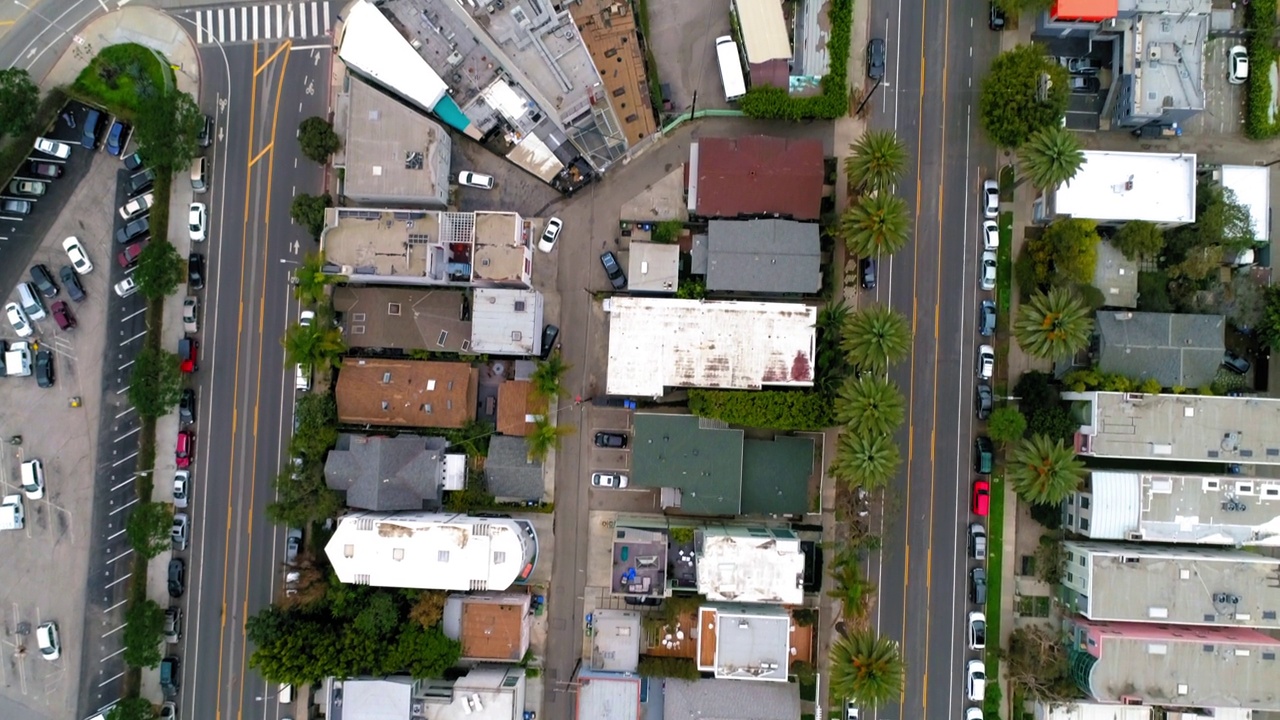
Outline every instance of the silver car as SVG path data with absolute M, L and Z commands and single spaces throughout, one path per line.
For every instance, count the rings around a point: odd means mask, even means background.
M 627 487 L 629 480 L 628 476 L 620 474 L 610 473 L 593 473 L 591 483 L 593 487 L 622 489 Z
M 982 253 L 980 265 L 980 289 L 986 291 L 994 290 L 996 286 L 997 268 L 997 260 L 995 251 L 987 250 Z

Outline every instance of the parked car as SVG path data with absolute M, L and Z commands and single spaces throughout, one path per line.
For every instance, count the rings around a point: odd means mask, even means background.
M 984 613 L 978 611 L 968 612 L 968 645 L 970 650 L 981 650 L 985 649 L 986 630 L 986 622 Z
M 562 229 L 563 223 L 561 219 L 557 217 L 552 217 L 547 223 L 546 227 L 538 244 L 538 249 L 545 253 L 550 253 L 554 248 L 555 244 Z
M 608 473 L 601 473 L 597 472 L 592 474 L 591 483 L 593 487 L 610 488 L 622 489 L 628 487 L 628 476 L 622 474 Z
M 87 113 L 81 125 L 82 133 L 81 145 L 86 149 L 95 150 L 97 147 L 99 127 L 102 115 L 100 111 L 95 109 L 90 109 Z
M 7 319 L 18 336 L 24 338 L 29 337 L 33 334 L 33 330 L 28 319 L 26 314 L 17 303 L 11 302 L 5 305 L 5 312 Z
M 36 352 L 35 365 L 35 374 L 37 381 L 37 385 L 42 388 L 50 388 L 54 386 L 55 382 L 55 377 L 54 360 L 52 351 L 43 349 Z
M 315 312 L 311 310 L 304 310 L 300 313 L 299 320 L 299 326 L 308 327 L 312 325 L 315 319 Z
M 193 334 L 198 332 L 198 321 L 199 301 L 197 296 L 189 295 L 184 299 L 182 317 L 184 332 Z
M 609 448 L 624 448 L 627 446 L 628 438 L 625 434 L 615 432 L 602 431 L 595 433 L 594 442 L 596 447 Z
M 303 531 L 298 528 L 289 528 L 286 533 L 286 551 L 285 562 L 292 565 L 297 559 L 300 553 L 303 539 Z
M 61 330 L 68 330 L 76 327 L 76 321 L 70 310 L 68 304 L 64 301 L 57 301 L 51 305 L 51 313 L 56 323 Z
M 858 708 L 855 700 L 846 700 L 844 712 L 844 720 L 859 720 L 859 708 Z
M 170 607 L 165 610 L 165 618 L 163 628 L 163 635 L 166 643 L 173 644 L 178 642 L 181 637 L 181 633 L 183 613 L 181 607 Z
M 993 220 L 985 220 L 982 225 L 984 248 L 986 250 L 996 250 L 999 245 L 999 231 L 998 224 Z
M 155 176 L 154 172 L 150 169 L 143 169 L 130 177 L 129 182 L 129 190 L 130 194 L 137 194 L 152 186 L 154 182 Z
M 969 600 L 973 603 L 980 606 L 985 605 L 987 597 L 987 579 L 985 567 L 975 567 L 970 570 L 969 577 Z
M 185 588 L 185 562 L 180 557 L 170 560 L 168 567 L 167 580 L 167 586 L 170 597 L 174 598 L 178 598 L 183 595 Z
M 970 660 L 967 665 L 966 670 L 966 691 L 968 700 L 975 702 L 983 702 L 985 697 L 985 666 L 982 660 Z
M 54 163 L 33 160 L 28 163 L 28 169 L 31 174 L 51 179 L 55 179 L 61 176 L 64 169 L 62 165 Z
M 39 137 L 35 140 L 34 149 L 39 152 L 61 159 L 68 159 L 71 153 L 71 146 L 66 143 L 57 141 L 43 137 Z
M 20 466 L 20 483 L 27 499 L 34 500 L 43 499 L 45 492 L 45 479 L 42 460 L 38 459 L 23 461 Z
M 136 265 L 144 249 L 150 245 L 149 240 L 144 240 L 126 246 L 123 250 L 118 253 L 117 259 L 120 267 L 127 269 Z
M 188 507 L 190 484 L 190 470 L 176 470 L 174 476 L 172 492 L 174 507 L 183 509 Z
M 204 278 L 204 270 L 205 268 L 204 255 L 199 253 L 190 253 L 188 260 L 188 283 L 191 288 L 199 290 L 203 288 L 205 283 Z
M 189 388 L 185 388 L 181 391 L 179 406 L 179 414 L 180 422 L 184 424 L 193 424 L 195 417 L 196 402 L 194 389 Z
M 1230 84 L 1243 84 L 1248 80 L 1249 68 L 1248 52 L 1245 46 L 1241 45 L 1236 45 L 1231 47 L 1228 53 L 1229 63 L 1229 74 L 1228 79 Z
M 993 393 L 990 386 L 985 384 L 978 384 L 976 391 L 975 413 L 978 419 L 983 420 L 988 419 L 992 410 L 994 401 Z
M 881 38 L 871 38 L 868 42 L 866 53 L 866 69 L 867 77 L 872 80 L 883 80 L 886 70 L 886 54 L 885 41 Z
M 154 193 L 146 193 L 135 198 L 131 199 L 119 209 L 119 213 L 122 219 L 129 220 L 149 210 L 154 203 Z
M 862 288 L 868 290 L 875 289 L 877 284 L 877 260 L 873 257 L 864 257 L 859 260 L 859 268 L 860 284 Z
M 989 20 L 988 24 L 990 29 L 994 31 L 1001 31 L 1005 29 L 1006 25 L 1006 17 L 1004 12 L 997 4 L 994 0 L 991 0 L 989 4 Z
M 997 318 L 996 305 L 993 300 L 985 300 L 980 303 L 978 314 L 978 330 L 980 335 L 984 337 L 989 337 L 993 335 L 996 329 Z
M 189 540 L 189 517 L 184 513 L 176 513 L 173 517 L 171 528 L 171 541 L 174 549 L 181 551 L 187 548 Z
M 980 345 L 977 350 L 977 357 L 975 369 L 977 376 L 983 380 L 988 380 L 992 379 L 994 375 L 995 359 L 995 354 L 993 346 L 987 345 Z
M 213 137 L 214 124 L 212 118 L 207 114 L 203 116 L 203 123 L 198 138 L 198 145 L 203 148 L 211 145 Z
M 114 291 L 119 297 L 124 298 L 136 293 L 137 289 L 136 283 L 132 277 L 128 277 L 114 285 Z
M 54 282 L 52 275 L 44 264 L 36 264 L 30 268 L 30 274 L 35 285 L 42 295 L 47 298 L 56 297 L 60 292 L 57 286 Z
M 107 137 L 106 149 L 110 156 L 117 157 L 121 155 L 128 130 L 128 126 L 122 121 L 117 120 L 112 124 Z
M 59 659 L 61 647 L 57 623 L 50 621 L 42 624 L 37 628 L 36 635 L 37 644 L 42 658 L 51 662 Z
M 984 475 L 990 475 L 993 469 L 994 461 L 994 446 L 992 440 L 983 434 L 974 439 L 974 458 L 973 462 L 975 472 Z
M 985 528 L 981 523 L 976 522 L 969 526 L 968 541 L 970 556 L 976 560 L 985 560 L 987 552 L 987 536 Z
M 207 223 L 208 219 L 206 206 L 202 203 L 191 203 L 189 207 L 188 224 L 190 240 L 194 242 L 202 242 L 206 240 L 207 236 Z
M 59 268 L 59 277 L 62 281 L 68 292 L 68 296 L 74 301 L 78 303 L 84 300 L 86 295 L 78 275 L 71 266 L 65 265 Z
M 117 230 L 115 238 L 118 244 L 123 244 L 130 243 L 148 233 L 150 228 L 149 221 L 149 216 L 144 215 L 136 218 L 125 224 L 125 226 Z
M 464 186 L 488 190 L 493 188 L 495 184 L 493 176 L 467 171 L 461 171 L 458 176 L 458 183 Z
M 979 286 L 981 290 L 986 291 L 994 290 L 997 279 L 997 263 L 996 252 L 989 250 L 985 250 L 982 255 L 980 262 L 980 271 Z
M 1075 93 L 1090 94 L 1097 93 L 1101 90 L 1100 80 L 1095 75 L 1070 75 L 1070 90 Z
M 19 195 L 37 197 L 42 196 L 47 192 L 48 185 L 45 181 L 31 180 L 13 179 L 8 186 L 8 192 L 12 194 Z
M 996 219 L 999 209 L 999 188 L 998 183 L 994 180 L 987 180 L 983 182 L 982 190 L 983 212 L 985 219 Z
M 990 498 L 990 482 L 984 479 L 978 479 L 973 482 L 972 489 L 972 512 L 979 517 L 984 517 L 989 514 Z
M 621 290 L 626 288 L 627 284 L 627 279 L 624 272 L 618 263 L 615 254 L 611 251 L 607 251 L 600 256 L 600 261 L 614 290 Z
M 1225 350 L 1221 365 L 1227 369 L 1238 374 L 1246 374 L 1252 366 L 1249 360 L 1229 350 Z
M 142 167 L 144 163 L 139 152 L 134 152 L 124 157 L 123 162 L 126 170 L 133 172 Z
M 553 351 L 560 331 L 557 325 L 547 324 L 544 328 L 542 332 L 540 358 L 546 361 Z
M 0 203 L 0 213 L 11 215 L 19 215 L 23 216 L 28 215 L 32 212 L 34 206 L 31 201 L 13 198 L 5 198 Z
M 185 469 L 190 466 L 194 452 L 194 434 L 187 430 L 179 430 L 175 447 L 175 459 L 177 468 L 181 469 Z
M 199 344 L 198 340 L 188 337 L 184 337 L 179 340 L 178 349 L 178 355 L 180 362 L 180 370 L 184 373 L 191 373 L 198 370 L 198 362 Z
M 93 264 L 89 259 L 83 246 L 77 238 L 73 236 L 65 239 L 62 246 L 76 272 L 82 275 L 87 274 L 93 270 Z
M 624 599 L 624 603 L 629 605 L 655 607 L 661 606 L 663 599 L 658 597 L 646 596 L 642 597 L 626 596 Z
M 162 659 L 159 670 L 160 685 L 165 698 L 174 697 L 180 686 L 181 677 L 180 662 L 177 656 L 170 655 Z

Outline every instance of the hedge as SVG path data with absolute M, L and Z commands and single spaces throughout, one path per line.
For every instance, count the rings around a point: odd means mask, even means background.
M 835 119 L 850 113 L 847 83 L 848 59 L 850 47 L 853 0 L 830 0 L 828 13 L 831 29 L 827 44 L 829 71 L 820 81 L 821 93 L 815 96 L 791 97 L 787 90 L 770 86 L 752 86 L 740 102 L 740 109 L 751 118 L 796 120 L 811 119 Z
M 831 399 L 822 393 L 811 391 L 754 391 L 690 389 L 689 394 L 689 410 L 696 415 L 716 419 L 734 425 L 781 430 L 820 431 L 835 424 Z
M 1265 139 L 1280 134 L 1280 125 L 1271 118 L 1272 91 L 1270 70 L 1274 64 L 1276 56 L 1273 40 L 1275 29 L 1277 0 L 1253 0 L 1246 7 L 1246 26 L 1249 33 L 1248 48 L 1250 61 L 1253 71 L 1249 75 L 1247 87 L 1247 111 L 1245 121 L 1245 134 L 1252 139 Z

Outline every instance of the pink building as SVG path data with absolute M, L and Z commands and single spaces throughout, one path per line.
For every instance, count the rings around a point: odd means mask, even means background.
M 1250 628 L 1189 626 L 1147 623 L 1096 622 L 1077 616 L 1068 621 L 1073 678 L 1089 697 L 1102 702 L 1133 704 L 1280 710 L 1280 659 L 1280 641 Z

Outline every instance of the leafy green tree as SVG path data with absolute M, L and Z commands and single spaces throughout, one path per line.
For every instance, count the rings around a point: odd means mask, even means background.
M 834 477 L 856 488 L 873 491 L 885 487 L 898 471 L 901 460 L 899 449 L 890 436 L 882 434 L 862 434 L 846 431 L 839 436 L 831 472 Z
M 884 193 L 863 196 L 848 208 L 841 217 L 838 232 L 852 254 L 862 257 L 873 257 L 879 254 L 891 254 L 898 251 L 908 242 L 910 235 L 909 214 L 905 202 L 899 197 Z
M 298 138 L 302 152 L 307 157 L 317 163 L 326 164 L 331 156 L 340 148 L 341 142 L 331 123 L 323 118 L 314 116 L 303 119 L 298 130 Z
M 295 279 L 294 292 L 300 303 L 306 306 L 317 306 L 325 303 L 325 288 L 329 285 L 346 281 L 345 276 L 326 274 L 324 270 L 325 262 L 323 253 L 309 253 L 304 258 L 294 274 Z
M 1002 665 L 1009 674 L 1009 683 L 1024 696 L 1048 704 L 1057 704 L 1069 702 L 1080 698 L 1080 693 L 1072 675 L 1068 643 L 1057 633 L 1038 625 L 1027 625 L 1015 628 L 1008 639 L 1008 652 Z
M 363 633 L 373 635 L 385 635 L 393 630 L 398 622 L 400 613 L 395 601 L 390 595 L 384 593 L 374 595 L 357 614 L 354 621 L 355 628 Z
M 1006 477 L 1012 484 L 1019 497 L 1028 503 L 1049 504 L 1058 504 L 1079 488 L 1085 474 L 1085 464 L 1076 458 L 1073 448 L 1065 445 L 1061 439 L 1055 440 L 1043 435 L 1033 435 L 1022 442 L 1014 451 L 1006 469 Z
M 123 658 L 127 665 L 137 668 L 156 668 L 162 659 L 161 646 L 164 617 L 164 610 L 153 600 L 145 599 L 131 604 L 126 612 L 125 619 L 126 623 L 123 635 Z
M 1166 267 L 1175 265 L 1185 260 L 1189 253 L 1198 248 L 1216 247 L 1218 260 L 1226 252 L 1237 252 L 1252 246 L 1258 239 L 1254 237 L 1249 209 L 1238 202 L 1234 192 L 1207 178 L 1198 183 L 1196 199 L 1196 222 L 1174 228 L 1165 233 L 1166 247 Z
M 148 699 L 140 697 L 126 697 L 117 702 L 106 714 L 106 720 L 154 720 L 158 717 L 156 709 Z
M 423 590 L 409 612 L 409 618 L 426 629 L 437 627 L 442 619 L 444 607 L 448 596 L 448 592 L 437 590 Z
M 707 295 L 707 291 L 704 279 L 688 278 L 680 281 L 675 296 L 680 299 L 704 299 Z
M 530 377 L 531 388 L 534 395 L 543 399 L 551 400 L 560 396 L 564 391 L 561 385 L 561 381 L 571 366 L 564 362 L 559 352 L 554 352 L 544 361 L 539 361 Z
M 761 391 L 739 390 L 711 390 L 694 388 L 689 390 L 689 410 L 695 415 L 721 420 L 730 424 L 777 430 L 819 431 L 831 426 L 834 422 L 830 397 L 822 393 L 796 390 Z
M 267 517 L 275 524 L 288 527 L 303 527 L 312 522 L 322 521 L 336 516 L 343 508 L 341 496 L 328 487 L 323 474 L 323 466 L 313 461 L 305 461 L 302 468 L 296 469 L 291 465 L 281 470 L 275 480 L 276 500 L 267 506 Z
M 1055 440 L 1072 441 L 1079 427 L 1079 423 L 1073 422 L 1067 410 L 1059 404 L 1044 405 L 1033 409 L 1027 423 L 1029 433 L 1043 435 Z
M 325 210 L 334 205 L 331 196 L 327 193 L 319 196 L 315 196 L 303 193 L 295 196 L 292 202 L 290 212 L 291 217 L 297 224 L 305 229 L 313 238 L 318 240 L 325 226 Z
M 897 385 L 883 376 L 863 375 L 847 378 L 834 399 L 836 421 L 855 434 L 887 435 L 898 429 L 904 421 L 906 401 Z
M 398 664 L 402 665 L 406 673 L 415 678 L 441 678 L 447 670 L 455 665 L 461 656 L 461 647 L 459 643 L 446 637 L 439 628 L 425 628 L 415 624 L 407 624 L 400 631 L 394 657 Z
M 1265 289 L 1263 316 L 1259 327 L 1260 339 L 1266 346 L 1275 349 L 1280 349 L 1280 286 L 1270 285 Z
M 300 396 L 295 403 L 295 411 L 298 427 L 290 443 L 291 453 L 319 462 L 324 459 L 325 453 L 336 444 L 338 437 L 338 422 L 336 400 L 330 393 L 313 393 Z
M 1025 414 L 1030 414 L 1038 407 L 1057 404 L 1059 399 L 1058 391 L 1052 386 L 1053 376 L 1048 373 L 1033 370 L 1023 373 L 1018 379 L 1013 392 Z
M 681 679 L 695 681 L 701 677 L 696 664 L 692 658 L 647 655 L 641 654 L 636 673 L 644 677 L 656 677 Z
M 141 252 L 133 277 L 141 294 L 151 300 L 160 300 L 173 293 L 186 278 L 183 259 L 172 244 L 165 239 L 157 238 L 150 242 Z
M 893 131 L 881 130 L 867 130 L 850 148 L 852 154 L 844 161 L 850 187 L 876 194 L 888 193 L 902 176 L 906 167 L 907 155 L 905 146 Z
M 0 70 L 0 137 L 11 135 L 19 135 L 31 131 L 39 101 L 39 88 L 25 69 L 14 67 Z
M 1052 359 L 1070 356 L 1087 346 L 1093 328 L 1094 322 L 1087 309 L 1074 293 L 1062 288 L 1051 288 L 1048 294 L 1038 292 L 1027 302 L 1019 306 L 1013 330 L 1020 347 L 1035 358 Z
M 862 708 L 873 708 L 896 701 L 900 696 L 904 687 L 906 666 L 898 642 L 876 635 L 871 629 L 857 629 L 841 637 L 831 646 L 830 655 L 831 693 L 837 697 L 854 698 Z
M 307 367 L 322 369 L 331 366 L 339 366 L 341 356 L 347 350 L 341 330 L 330 325 L 314 322 L 309 325 L 294 324 L 288 328 L 282 342 L 290 363 L 299 363 Z
M 1164 233 L 1160 228 L 1151 222 L 1139 220 L 1132 220 L 1124 224 L 1111 239 L 1110 243 L 1130 260 L 1158 257 L 1163 250 L 1165 245 Z
M 909 354 L 911 345 L 911 330 L 906 318 L 886 306 L 873 305 L 849 314 L 843 331 L 842 346 L 851 364 L 863 371 L 882 373 L 886 371 L 888 366 L 901 360 Z
M 1073 218 L 1068 218 L 1055 221 L 1046 227 L 1039 241 L 1049 248 L 1053 273 L 1058 283 L 1069 280 L 1078 283 L 1090 283 L 1093 279 L 1097 258 L 1097 246 L 1100 241 L 1095 221 Z
M 146 164 L 160 173 L 171 174 L 186 167 L 199 153 L 198 138 L 204 127 L 204 117 L 194 99 L 185 92 L 170 91 L 166 93 L 158 93 L 144 99 L 140 111 L 135 119 L 133 137 L 139 145 L 139 151 Z
M 1060 125 L 1051 125 L 1035 131 L 1019 149 L 1018 153 L 1023 165 L 1023 171 L 1035 187 L 1043 190 L 1056 188 L 1070 181 L 1079 171 L 1085 160 L 1082 146 L 1076 135 Z
M 181 395 L 181 381 L 180 362 L 177 354 L 144 345 L 136 357 L 131 374 L 131 379 L 128 394 L 129 401 L 142 418 L 157 418 L 170 412 L 177 406 Z
M 559 447 L 562 438 L 573 433 L 576 428 L 565 425 L 553 425 L 546 416 L 539 416 L 534 423 L 534 428 L 526 437 L 529 457 L 536 461 L 544 461 L 551 450 Z
M 651 234 L 651 238 L 653 242 L 662 243 L 672 243 L 677 241 L 684 228 L 684 222 L 674 219 L 657 222 Z
M 980 98 L 980 119 L 988 135 L 995 144 L 1007 148 L 1018 148 L 1038 130 L 1059 125 L 1067 107 L 1069 92 L 1067 71 L 1051 59 L 1038 44 L 1024 44 L 998 55 L 993 62 L 983 83 Z M 1046 93 L 1041 97 L 1042 80 L 1046 75 L 1051 83 Z
M 843 618 L 849 621 L 864 620 L 870 608 L 870 601 L 874 596 L 876 588 L 862 570 L 862 556 L 860 552 L 853 551 L 851 546 L 847 546 L 837 553 L 832 563 L 830 572 L 834 587 L 828 591 L 828 595 L 841 601 Z
M 1022 438 L 1027 428 L 1028 423 L 1026 417 L 1017 408 L 1010 406 L 1004 406 L 994 409 L 988 421 L 987 432 L 991 439 L 1003 446 L 1010 444 Z
M 171 547 L 170 533 L 172 528 L 173 512 L 171 505 L 158 502 L 147 502 L 140 504 L 133 509 L 126 521 L 125 534 L 135 552 L 147 559 L 155 558 Z

